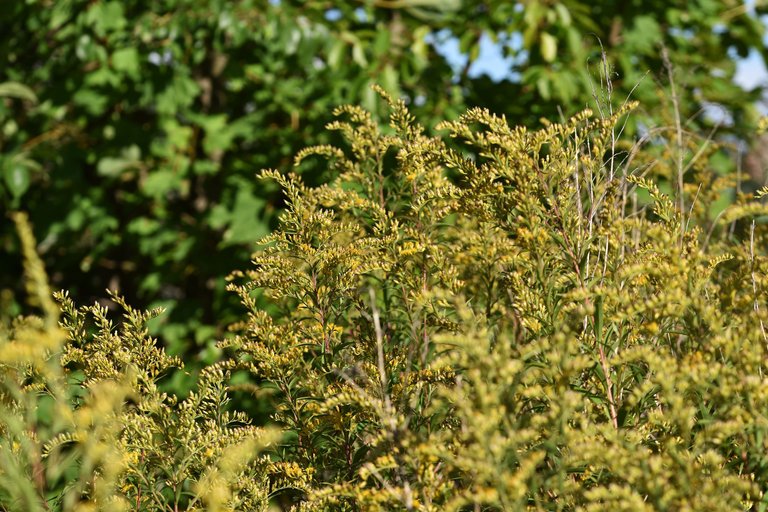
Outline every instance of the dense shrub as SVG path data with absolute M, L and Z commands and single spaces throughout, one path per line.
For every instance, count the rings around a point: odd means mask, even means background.
M 59 308 L 50 303 L 27 229 L 21 221 L 31 281 L 44 318 L 20 320 L 4 330 L 0 354 L 2 385 L 0 504 L 11 510 L 64 509 L 189 510 L 266 510 L 270 505 L 299 510 L 766 510 L 768 482 L 766 336 L 766 205 L 740 194 L 727 210 L 716 212 L 718 196 L 733 186 L 733 180 L 708 173 L 709 146 L 703 143 L 693 160 L 682 161 L 683 147 L 670 142 L 670 160 L 654 162 L 677 186 L 666 194 L 641 173 L 644 150 L 616 143 L 615 129 L 632 105 L 603 120 L 585 112 L 564 123 L 531 132 L 479 108 L 439 127 L 447 137 L 428 137 L 401 102 L 391 102 L 390 126 L 381 128 L 363 108 L 338 108 L 339 120 L 329 125 L 347 140 L 347 149 L 321 145 L 300 152 L 295 167 L 319 156 L 337 177 L 333 183 L 311 189 L 294 173 L 264 172 L 263 178 L 279 182 L 289 204 L 278 229 L 261 241 L 252 269 L 230 275 L 230 285 L 248 311 L 219 345 L 229 357 L 202 371 L 198 390 L 184 398 L 161 393 L 157 385 L 178 361 L 165 355 L 148 335 L 144 323 L 156 313 L 137 313 L 115 295 L 126 316 L 114 326 L 102 307 L 77 308 L 66 294 L 58 294 Z M 245 388 L 271 401 L 273 428 L 254 428 L 246 415 L 228 410 L 228 394 Z M 234 385 L 231 375 L 247 370 L 259 385 Z M 35 415 L 43 402 L 57 411 L 46 424 Z
M 531 127 L 542 117 L 571 116 L 599 96 L 641 99 L 644 113 L 634 116 L 651 131 L 671 123 L 662 117 L 672 96 L 688 131 L 707 133 L 718 119 L 733 121 L 720 129 L 749 143 L 764 86 L 744 90 L 734 82 L 737 57 L 754 56 L 753 67 L 768 59 L 763 43 L 768 3 L 737 0 L 681 0 L 540 2 L 499 0 L 361 0 L 347 3 L 315 0 L 3 0 L 0 15 L 0 96 L 9 82 L 27 85 L 31 94 L 0 101 L 0 212 L 21 208 L 29 213 L 52 284 L 88 302 L 102 297 L 104 288 L 118 289 L 134 307 L 165 307 L 167 313 L 150 327 L 170 353 L 181 356 L 189 366 L 215 361 L 216 351 L 209 341 L 237 316 L 238 299 L 225 291 L 224 275 L 247 265 L 256 240 L 274 228 L 281 205 L 274 188 L 253 180 L 253 172 L 264 167 L 285 167 L 301 147 L 333 141 L 323 127 L 333 106 L 351 102 L 375 111 L 378 101 L 368 85 L 377 82 L 392 94 L 409 98 L 411 108 L 430 128 L 441 119 L 453 119 L 468 106 L 482 106 Z M 22 290 L 16 278 L 20 260 L 12 225 L 0 224 L 0 266 L 11 270 L 0 275 L 0 314 L 18 311 Z M 658 94 L 669 87 L 660 44 L 675 65 L 676 94 Z M 327 180 L 324 167 L 304 166 L 302 176 L 310 184 Z M 494 80 L 484 74 L 482 65 L 495 48 L 505 56 L 503 64 L 493 61 Z M 763 173 L 750 170 L 760 182 Z
M 147 334 L 146 321 L 157 314 L 136 312 L 115 295 L 114 299 L 126 312 L 119 327 L 106 317 L 107 309 L 99 306 L 76 308 L 66 293 L 57 294 L 58 309 L 47 292 L 46 280 L 24 216 L 18 213 L 16 219 L 22 239 L 31 294 L 43 307 L 45 318 L 21 318 L 2 329 L 0 344 L 0 509 L 26 511 L 53 510 L 178 510 L 180 505 L 191 511 L 205 504 L 207 510 L 259 510 L 264 509 L 268 499 L 267 473 L 272 464 L 258 457 L 259 449 L 276 440 L 274 431 L 248 426 L 249 421 L 242 413 L 225 411 L 227 371 L 215 365 L 202 370 L 197 391 L 182 399 L 160 392 L 156 384 L 159 378 L 181 362 L 166 355 Z

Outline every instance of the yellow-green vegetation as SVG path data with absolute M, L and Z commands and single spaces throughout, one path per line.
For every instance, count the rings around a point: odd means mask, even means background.
M 268 501 L 267 480 L 271 463 L 260 457 L 260 451 L 278 439 L 273 431 L 251 427 L 245 415 L 226 411 L 228 371 L 217 364 L 203 369 L 197 390 L 182 400 L 158 391 L 157 379 L 181 362 L 166 355 L 147 334 L 145 322 L 159 312 L 144 313 L 133 310 L 117 296 L 112 297 L 125 311 L 119 326 L 108 319 L 106 309 L 99 306 L 76 308 L 66 293 L 55 294 L 59 307 L 52 301 L 41 262 L 34 251 L 34 243 L 25 215 L 14 215 L 21 238 L 30 297 L 44 312 L 43 317 L 20 318 L 0 331 L 0 510 L 29 512 L 51 510 L 93 511 L 148 510 L 264 510 Z
M 251 269 L 230 275 L 230 289 L 239 295 L 247 311 L 220 345 L 228 357 L 201 372 L 197 390 L 184 399 L 159 392 L 158 381 L 180 362 L 166 355 L 147 334 L 145 323 L 158 312 L 139 313 L 113 295 L 125 315 L 116 322 L 102 306 L 79 308 L 62 292 L 52 304 L 24 217 L 17 216 L 26 256 L 30 293 L 44 314 L 5 326 L 0 347 L 1 423 L 0 505 L 6 510 L 166 510 L 429 511 L 766 510 L 768 481 L 768 334 L 766 205 L 738 192 L 729 208 L 716 213 L 719 196 L 734 190 L 736 179 L 707 171 L 713 144 L 669 136 L 668 157 L 617 141 L 617 133 L 632 104 L 605 118 L 586 112 L 538 131 L 510 127 L 505 120 L 479 108 L 439 127 L 445 137 L 428 137 L 402 104 L 380 92 L 391 105 L 390 125 L 382 127 L 361 107 L 341 107 L 329 128 L 343 134 L 346 147 L 317 146 L 298 153 L 294 166 L 319 157 L 337 177 L 331 184 L 310 188 L 294 173 L 264 172 L 262 178 L 278 181 L 287 196 L 287 208 L 276 231 L 262 240 Z M 252 390 L 272 403 L 274 428 L 252 428 L 246 415 L 227 408 L 232 372 L 249 372 L 258 383 Z

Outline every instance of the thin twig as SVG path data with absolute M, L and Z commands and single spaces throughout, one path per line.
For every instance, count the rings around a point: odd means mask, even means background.
M 681 235 L 679 243 L 682 245 L 686 224 L 684 219 L 685 213 L 683 176 L 684 172 L 683 163 L 683 150 L 682 127 L 680 115 L 680 108 L 674 76 L 672 64 L 671 64 L 666 46 L 662 46 L 661 51 L 662 57 L 668 76 L 671 92 L 671 97 L 673 104 L 678 154 L 677 155 L 677 184 L 678 198 L 681 220 L 680 225 Z
M 755 221 L 753 220 L 751 224 L 750 235 L 750 258 L 751 276 L 754 298 L 753 306 L 754 310 L 758 316 L 759 321 L 762 334 L 765 342 L 768 343 L 768 337 L 766 334 L 764 324 L 762 318 L 760 318 L 760 314 L 759 303 L 757 297 L 757 287 L 754 266 L 754 239 Z

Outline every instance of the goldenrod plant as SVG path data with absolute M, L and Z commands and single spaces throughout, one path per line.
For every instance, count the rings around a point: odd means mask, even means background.
M 665 195 L 653 180 L 627 165 L 634 148 L 622 155 L 613 131 L 634 105 L 628 104 L 611 116 L 597 119 L 589 112 L 537 131 L 509 127 L 506 120 L 478 108 L 443 126 L 447 138 L 427 137 L 401 102 L 393 101 L 390 127 L 382 130 L 363 109 L 342 107 L 330 128 L 342 132 L 350 150 L 321 146 L 300 152 L 295 165 L 312 156 L 323 157 L 338 176 L 332 184 L 310 189 L 294 174 L 263 173 L 283 185 L 289 205 L 278 231 L 265 239 L 251 271 L 230 276 L 250 314 L 226 343 L 239 363 L 274 388 L 275 418 L 290 434 L 277 454 L 313 482 L 300 510 L 764 510 L 766 409 L 765 354 L 765 227 L 750 223 L 745 239 L 732 235 L 732 223 L 766 211 L 758 202 L 738 202 L 714 220 L 710 214 L 713 200 L 732 181 L 709 178 L 704 191 L 687 183 Z M 702 175 L 710 152 L 705 148 L 685 161 Z M 275 307 L 270 313 L 256 308 L 255 293 L 265 293 Z M 673 158 L 665 166 L 668 183 L 678 183 L 678 164 Z
M 119 322 L 103 306 L 77 307 L 65 292 L 52 303 L 28 228 L 18 215 L 31 293 L 42 314 L 5 327 L 0 353 L 2 383 L 0 507 L 5 510 L 103 510 L 486 511 L 707 511 L 768 509 L 768 421 L 766 208 L 760 198 L 736 191 L 731 206 L 719 207 L 718 197 L 739 187 L 732 178 L 708 175 L 708 163 L 717 149 L 706 140 L 670 137 L 668 155 L 622 141 L 618 134 L 634 103 L 597 117 L 588 111 L 538 130 L 510 126 L 505 119 L 478 108 L 438 127 L 445 136 L 428 136 L 403 104 L 378 90 L 391 108 L 388 127 L 360 107 L 341 107 L 329 127 L 345 138 L 345 147 L 315 146 L 298 153 L 293 172 L 264 171 L 261 178 L 279 182 L 288 203 L 277 230 L 262 240 L 251 268 L 229 275 L 229 288 L 240 297 L 246 312 L 219 344 L 226 358 L 200 371 L 197 390 L 185 397 L 161 392 L 162 379 L 181 366 L 149 337 L 145 323 L 160 312 L 137 312 L 116 293 L 110 298 L 125 313 Z M 228 407 L 235 371 L 253 376 L 246 388 L 271 402 L 271 427 L 254 427 L 249 416 Z M 319 158 L 336 178 L 329 184 L 311 188 L 298 177 L 305 160 Z M 659 157 L 651 170 L 645 154 Z
M 253 427 L 243 414 L 226 410 L 228 370 L 216 365 L 205 368 L 198 377 L 198 389 L 182 399 L 160 392 L 157 381 L 181 362 L 165 354 L 147 334 L 146 321 L 160 312 L 136 312 L 116 294 L 111 298 L 124 309 L 124 316 L 117 326 L 109 317 L 105 306 L 76 307 L 66 293 L 55 294 L 58 305 L 53 302 L 25 215 L 14 215 L 23 247 L 29 298 L 41 311 L 43 316 L 22 318 L 2 327 L 0 345 L 0 510 L 25 512 L 53 510 L 88 511 L 268 510 L 268 461 L 258 454 L 277 439 L 276 431 Z

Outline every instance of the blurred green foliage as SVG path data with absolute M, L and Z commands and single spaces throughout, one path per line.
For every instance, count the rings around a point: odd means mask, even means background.
M 377 112 L 372 82 L 409 101 L 412 111 L 429 127 L 440 119 L 452 119 L 467 106 L 486 106 L 514 121 L 534 126 L 540 117 L 568 116 L 597 99 L 600 105 L 620 104 L 633 90 L 645 110 L 635 118 L 647 128 L 670 123 L 659 114 L 671 99 L 657 87 L 668 82 L 660 45 L 664 45 L 676 70 L 678 110 L 690 132 L 706 130 L 713 120 L 700 115 L 703 105 L 721 104 L 736 136 L 751 134 L 755 116 L 751 105 L 761 91 L 744 91 L 732 83 L 736 57 L 755 50 L 768 57 L 762 42 L 764 28 L 756 16 L 767 11 L 759 1 L 753 12 L 740 1 L 523 2 L 487 1 L 380 0 L 351 2 L 264 0 L 125 0 L 9 0 L 0 11 L 0 91 L 0 192 L 4 209 L 28 210 L 54 287 L 68 289 L 83 302 L 103 297 L 105 288 L 119 289 L 129 302 L 141 307 L 166 306 L 169 315 L 152 327 L 176 354 L 216 359 L 212 339 L 222 333 L 215 328 L 233 320 L 237 299 L 226 293 L 222 276 L 247 264 L 254 242 L 273 228 L 282 203 L 276 188 L 254 180 L 255 173 L 264 167 L 285 168 L 300 147 L 338 141 L 322 129 L 335 105 L 353 103 Z M 0 305 L 6 313 L 17 313 L 19 250 L 10 222 L 0 227 L 1 256 Z M 507 79 L 497 82 L 471 72 L 485 34 L 498 42 L 515 63 Z M 456 38 L 468 64 L 459 70 L 437 50 L 439 41 Z M 321 166 L 303 165 L 304 179 L 312 185 L 329 179 Z

